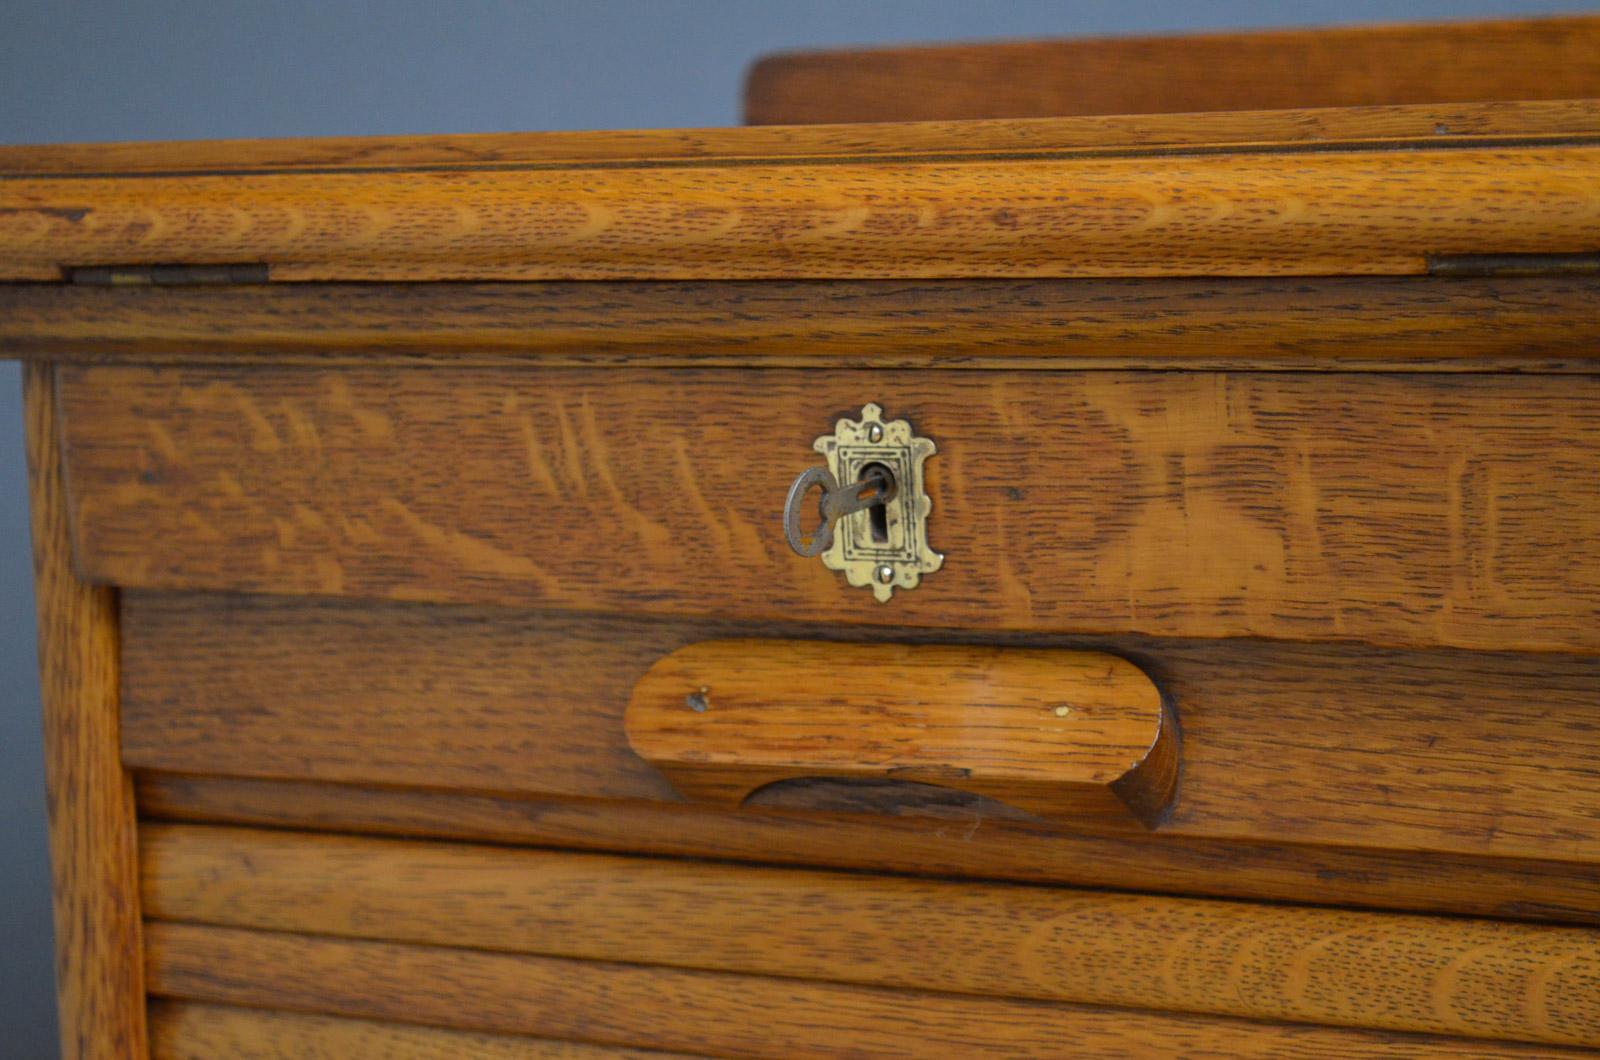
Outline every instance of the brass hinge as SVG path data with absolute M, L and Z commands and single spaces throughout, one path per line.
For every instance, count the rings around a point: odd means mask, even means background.
M 197 265 L 162 264 L 158 265 L 130 265 L 67 267 L 63 270 L 67 283 L 79 285 L 102 286 L 165 286 L 259 284 L 268 282 L 268 266 L 263 264 Z

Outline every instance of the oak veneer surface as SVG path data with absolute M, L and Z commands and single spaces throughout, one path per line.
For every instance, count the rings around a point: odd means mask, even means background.
M 1600 381 L 1589 377 L 1131 372 L 1053 373 L 559 369 L 523 371 L 68 366 L 61 373 L 78 563 L 90 580 L 138 588 L 233 590 L 792 620 L 1068 632 L 1362 641 L 1399 646 L 1578 652 L 1600 649 Z M 943 568 L 884 606 L 819 564 L 789 554 L 777 530 L 782 497 L 794 475 L 816 461 L 811 441 L 870 400 L 939 444 L 926 466 L 930 546 L 948 556 Z
M 80 362 L 490 365 L 530 362 L 546 365 L 945 368 L 1263 368 L 1277 370 L 1493 370 L 1594 372 L 1600 352 L 1600 276 L 1546 275 L 1537 277 L 934 281 L 604 282 L 517 284 L 279 284 L 136 288 L 51 284 L 0 284 L 0 356 Z
M 853 792 L 853 802 L 834 801 L 834 812 L 817 812 L 815 787 L 793 792 L 769 791 L 759 804 L 735 811 L 666 803 L 497 797 L 464 793 L 306 782 L 145 774 L 138 783 L 140 810 L 148 819 L 469 840 L 491 843 L 828 866 L 927 876 L 995 879 L 1435 912 L 1600 926 L 1600 876 L 1587 864 L 1167 836 L 1154 844 L 1142 835 L 1095 834 L 994 815 L 989 805 L 918 800 L 905 788 Z
M 330 1060 L 457 1060 L 466 1056 L 483 1060 L 672 1060 L 685 1054 L 630 1049 L 374 1021 L 183 1002 L 155 1002 L 150 1010 L 152 1060 L 305 1060 L 312 1057 Z
M 745 95 L 745 119 L 752 124 L 777 124 L 1221 111 L 1508 99 L 1600 96 L 1600 17 L 1578 17 L 1319 28 L 1188 35 L 1002 42 L 784 53 L 763 58 L 749 72 Z
M 977 1057 L 1125 1057 L 1131 1054 L 1196 1057 L 1275 1057 L 1372 1056 L 1557 1057 L 1581 1055 L 1550 1044 L 1532 1046 L 1355 1030 L 843 985 L 821 982 L 494 953 L 453 948 L 328 939 L 278 933 L 158 922 L 149 925 L 151 991 L 159 996 L 678 1050 L 785 1060 L 789 1058 L 972 1056 Z
M 117 604 L 112 591 L 84 584 L 74 573 L 55 374 L 52 366 L 29 364 L 24 373 L 26 428 L 45 754 L 60 1042 L 64 1060 L 115 1060 L 144 1053 L 146 1032 L 136 857 L 135 807 L 131 778 L 120 762 Z
M 0 280 L 57 280 L 76 266 L 264 264 L 273 280 L 515 280 L 1420 274 L 1438 255 L 1590 253 L 1600 242 L 1600 158 L 1593 102 L 1574 101 L 1555 130 L 1541 111 L 1536 133 L 1456 136 L 1438 119 L 1426 141 L 1378 139 L 1347 129 L 1345 140 L 1285 140 L 1171 150 L 1172 145 L 978 151 L 989 134 L 982 129 L 886 131 L 878 151 L 840 154 L 833 134 L 789 131 L 812 150 L 762 155 L 765 136 L 723 132 L 717 153 L 691 158 L 350 167 L 293 165 L 229 170 L 39 171 L 31 148 L 0 156 Z M 1294 119 L 1263 118 L 1263 132 Z
M 312 779 L 470 791 L 652 800 L 676 799 L 670 784 L 627 747 L 622 716 L 635 683 L 660 657 L 686 644 L 734 632 L 839 639 L 838 628 L 789 626 L 772 629 L 465 608 L 132 593 L 124 596 L 124 760 L 134 767 L 192 774 Z M 1160 834 L 1593 862 L 1600 853 L 1595 700 L 1600 659 L 1456 652 L 1401 652 L 1321 645 L 1123 640 L 1078 645 L 1130 656 L 1170 698 L 1183 732 L 1183 774 L 1176 803 Z M 971 642 L 972 633 L 884 630 L 876 638 Z
M 152 918 L 242 927 L 945 991 L 1517 1040 L 1600 1045 L 1600 932 L 1588 929 L 988 884 L 962 883 L 635 858 L 188 826 L 146 826 L 142 851 L 145 913 Z

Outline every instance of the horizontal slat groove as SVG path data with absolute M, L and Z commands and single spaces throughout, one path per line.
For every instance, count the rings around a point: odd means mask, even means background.
M 871 870 L 895 873 L 1384 908 L 1600 925 L 1600 875 L 1587 865 L 1301 845 L 1087 834 L 985 817 L 980 810 L 947 808 L 943 817 L 801 812 L 761 808 L 725 812 L 665 803 L 521 799 L 405 789 L 377 789 L 334 784 L 142 774 L 138 784 L 140 808 L 146 819 L 473 841 L 499 844 Z
M 1583 276 L 1479 279 L 1392 278 L 1001 281 L 774 281 L 763 283 L 306 284 L 174 289 L 78 288 L 60 285 L 0 285 L 0 355 L 80 362 L 234 363 L 491 365 L 513 363 L 568 365 L 1082 369 L 1090 368 L 1595 372 L 1600 366 L 1600 280 Z
M 1568 1049 L 1251 1021 L 841 985 L 818 982 L 489 953 L 451 948 L 340 940 L 152 921 L 147 938 L 151 992 L 161 996 L 467 1028 L 756 1058 L 922 1058 L 927 1056 L 1123 1058 L 1129 1055 L 1247 1057 L 1578 1057 Z
M 302 1060 L 310 1056 L 338 1060 L 512 1060 L 688 1060 L 688 1054 L 618 1048 L 507 1035 L 478 1033 L 397 1023 L 197 1003 L 155 1001 L 150 1010 L 151 1060 Z
M 150 917 L 263 929 L 951 992 L 1492 1038 L 1600 1045 L 1600 932 L 1589 929 L 986 884 L 959 883 L 619 857 L 186 826 L 144 827 L 144 908 Z

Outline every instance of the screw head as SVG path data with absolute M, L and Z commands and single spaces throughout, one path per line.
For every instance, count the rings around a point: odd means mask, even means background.
M 704 712 L 709 708 L 708 688 L 703 686 L 697 691 L 689 694 L 685 700 L 687 707 L 696 712 Z
M 877 580 L 881 583 L 887 585 L 893 581 L 894 575 L 894 568 L 886 563 L 877 567 L 875 573 Z
M 880 424 L 874 423 L 869 426 L 867 434 L 869 442 L 874 443 L 881 442 L 884 436 L 884 427 Z
M 1059 705 L 1054 708 L 1053 712 L 1055 716 L 1063 718 L 1069 716 L 1071 712 L 1070 706 L 1064 705 Z

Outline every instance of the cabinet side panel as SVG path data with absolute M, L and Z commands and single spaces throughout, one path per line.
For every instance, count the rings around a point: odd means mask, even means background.
M 62 1051 L 65 1060 L 132 1057 L 145 1055 L 145 1009 L 136 856 L 135 807 L 130 777 L 121 765 L 118 749 L 118 643 L 115 592 L 79 582 L 73 569 L 65 484 L 59 446 L 54 368 L 29 363 L 24 370 L 28 452 L 55 917 Z

